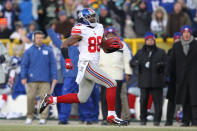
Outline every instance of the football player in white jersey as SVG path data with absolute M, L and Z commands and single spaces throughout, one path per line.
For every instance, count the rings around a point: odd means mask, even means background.
M 91 8 L 86 8 L 79 12 L 78 16 L 78 20 L 79 24 L 73 27 L 71 32 L 72 36 L 67 39 L 62 45 L 61 48 L 62 54 L 65 59 L 65 65 L 66 69 L 73 69 L 73 65 L 68 55 L 68 47 L 78 42 L 79 49 L 80 55 L 79 53 L 78 69 L 78 73 L 76 81 L 79 85 L 79 93 L 70 93 L 62 96 L 54 97 L 50 95 L 46 94 L 46 95 L 40 107 L 40 114 L 49 104 L 62 103 L 85 103 L 90 95 L 95 83 L 100 84 L 107 88 L 106 96 L 108 108 L 108 115 L 107 119 L 109 123 L 120 125 L 127 125 L 127 121 L 122 120 L 117 117 L 115 110 L 116 88 L 117 84 L 116 81 L 100 69 L 98 65 L 99 61 L 100 53 L 100 48 L 103 44 L 105 40 L 103 37 L 104 30 L 101 24 L 97 23 L 95 10 L 94 12 Z M 122 44 L 121 43 L 110 46 L 114 48 L 112 50 L 108 50 L 104 49 L 105 53 L 109 53 L 122 48 Z

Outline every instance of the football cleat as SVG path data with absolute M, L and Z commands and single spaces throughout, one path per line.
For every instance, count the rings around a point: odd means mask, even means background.
M 53 103 L 53 99 L 52 95 L 46 94 L 42 102 L 41 101 L 40 109 L 40 113 L 42 113 L 48 105 Z
M 116 117 L 112 115 L 107 117 L 107 121 L 112 124 L 120 126 L 127 126 L 128 124 L 128 122 Z

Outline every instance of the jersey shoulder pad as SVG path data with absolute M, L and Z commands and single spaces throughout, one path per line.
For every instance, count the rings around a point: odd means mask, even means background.
M 72 28 L 71 33 L 73 35 L 78 35 L 82 34 L 82 29 L 80 24 L 79 24 L 77 25 L 76 25 Z

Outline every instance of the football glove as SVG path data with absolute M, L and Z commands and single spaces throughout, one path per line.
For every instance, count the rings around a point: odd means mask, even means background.
M 72 65 L 71 59 L 67 58 L 69 59 L 65 59 L 65 68 L 68 69 L 73 69 L 71 70 L 75 69 L 73 67 L 73 63 Z

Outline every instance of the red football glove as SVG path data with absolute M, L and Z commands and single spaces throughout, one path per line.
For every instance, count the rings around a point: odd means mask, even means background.
M 119 40 L 115 41 L 110 45 L 111 48 L 122 49 L 123 47 L 123 45 L 121 41 Z
M 65 68 L 68 69 L 72 69 L 73 71 L 73 65 L 71 61 L 71 59 L 67 58 L 69 59 L 65 59 Z

